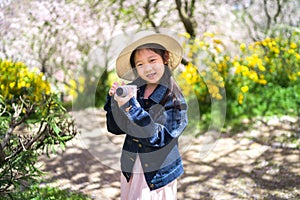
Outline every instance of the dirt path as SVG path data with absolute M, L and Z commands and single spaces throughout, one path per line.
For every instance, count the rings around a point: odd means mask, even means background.
M 181 150 L 185 168 L 185 174 L 179 179 L 178 186 L 178 199 L 190 200 L 209 199 L 223 200 L 230 199 L 300 199 L 300 151 L 286 149 L 274 148 L 256 143 L 246 137 L 248 133 L 242 133 L 231 137 L 221 136 L 214 145 L 214 148 L 204 156 L 203 152 L 205 149 L 203 145 L 204 137 L 196 138 L 198 139 L 183 135 L 180 143 L 183 148 Z M 119 158 L 123 136 L 114 136 L 106 132 L 105 124 L 104 111 L 94 110 L 88 110 L 74 113 L 82 134 L 69 142 L 67 150 L 49 158 L 41 155 L 40 162 L 43 166 L 42 169 L 48 173 L 46 177 L 48 184 L 86 193 L 95 199 L 103 200 L 112 200 L 119 199 L 120 193 L 119 172 Z

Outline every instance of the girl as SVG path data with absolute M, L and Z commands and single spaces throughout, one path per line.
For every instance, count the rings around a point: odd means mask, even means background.
M 132 81 L 129 85 L 136 85 L 137 93 L 134 89 L 128 88 L 128 94 L 124 97 L 116 95 L 116 91 L 119 86 L 119 83 L 114 83 L 110 89 L 104 109 L 106 110 L 107 126 L 108 131 L 114 134 L 126 134 L 121 157 L 121 200 L 160 200 L 164 199 L 169 200 L 177 199 L 177 183 L 176 179 L 184 173 L 182 161 L 178 148 L 178 137 L 181 135 L 187 124 L 187 104 L 178 86 L 172 78 L 171 73 L 180 63 L 182 58 L 182 48 L 178 42 L 173 38 L 167 35 L 161 34 L 150 34 L 139 39 L 132 43 L 122 50 L 117 59 L 116 64 L 116 69 L 117 73 L 120 78 Z

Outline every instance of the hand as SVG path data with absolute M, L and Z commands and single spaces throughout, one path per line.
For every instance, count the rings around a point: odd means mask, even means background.
M 109 91 L 109 95 L 112 96 L 114 96 L 116 92 L 116 90 L 119 86 L 119 83 L 118 82 L 114 82 L 111 87 Z M 124 83 L 123 84 L 124 86 Z
M 126 103 L 134 96 L 135 96 L 135 91 L 131 88 L 128 89 L 128 95 L 124 97 L 119 97 L 121 96 L 116 95 L 116 89 L 121 85 L 117 82 L 114 82 L 111 87 L 109 91 L 109 95 L 114 97 L 114 98 L 117 102 L 119 106 L 120 107 Z M 122 81 L 122 85 L 125 85 L 124 81 L 123 83 Z
M 126 96 L 119 96 L 115 94 L 114 97 L 114 98 L 118 103 L 119 107 L 120 107 L 126 103 L 134 96 L 136 96 L 136 88 L 132 87 L 125 87 L 127 88 L 127 92 L 128 92 Z

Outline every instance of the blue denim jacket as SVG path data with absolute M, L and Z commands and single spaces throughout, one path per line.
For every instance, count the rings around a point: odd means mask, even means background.
M 182 161 L 178 148 L 178 138 L 182 133 L 188 123 L 187 116 L 187 105 L 181 91 L 179 97 L 175 98 L 173 94 L 167 87 L 169 86 L 159 85 L 147 100 L 143 98 L 145 89 L 145 85 L 138 86 L 137 98 L 133 97 L 124 105 L 119 107 L 114 99 L 108 96 L 104 109 L 108 112 L 106 113 L 108 131 L 114 134 L 126 134 L 121 157 L 121 169 L 128 182 L 131 176 L 133 167 L 138 153 L 142 165 L 146 181 L 150 189 L 153 190 L 163 187 L 177 178 L 184 173 Z M 135 82 L 130 84 L 137 84 Z

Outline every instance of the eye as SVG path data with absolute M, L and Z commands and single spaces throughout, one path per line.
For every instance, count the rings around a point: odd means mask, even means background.
M 150 63 L 152 63 L 156 62 L 156 59 L 150 59 Z
M 141 63 L 139 63 L 137 64 L 136 65 L 137 68 L 142 68 L 143 66 L 143 64 Z

